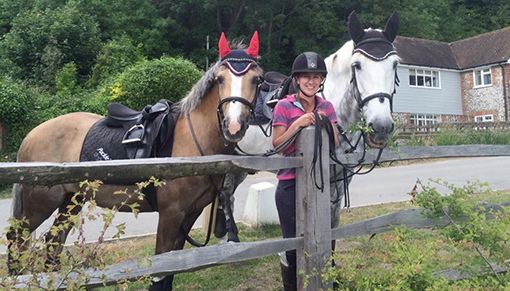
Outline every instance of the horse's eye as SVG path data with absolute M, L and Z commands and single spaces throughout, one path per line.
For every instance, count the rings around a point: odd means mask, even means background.
M 216 80 L 217 80 L 218 84 L 222 84 L 224 81 L 224 77 L 222 76 L 218 76 Z
M 261 79 L 257 76 L 258 77 L 253 77 L 252 82 L 254 84 L 259 84 L 260 80 Z
M 399 63 L 398 61 L 395 61 L 393 65 L 394 70 L 396 67 L 397 69 L 397 67 Z
M 357 69 L 355 70 L 360 70 L 361 68 L 361 64 L 358 62 L 354 62 L 351 66 L 355 68 Z

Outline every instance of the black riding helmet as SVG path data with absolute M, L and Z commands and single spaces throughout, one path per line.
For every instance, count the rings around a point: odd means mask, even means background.
M 299 73 L 321 73 L 324 79 L 326 77 L 327 73 L 326 65 L 323 58 L 318 54 L 314 52 L 306 52 L 297 56 L 293 63 L 292 68 L 292 77 Z

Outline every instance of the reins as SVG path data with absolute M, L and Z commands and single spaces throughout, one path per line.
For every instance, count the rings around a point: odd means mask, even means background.
M 211 235 L 212 231 L 212 224 L 213 222 L 216 199 L 220 194 L 221 192 L 216 186 L 213 180 L 211 175 L 208 175 L 210 182 L 214 189 L 214 196 L 213 201 L 211 206 L 211 210 L 209 220 L 207 233 L 205 242 L 202 244 L 197 242 L 192 238 L 191 238 L 186 230 L 185 231 L 181 224 L 180 231 L 184 236 L 187 242 L 196 247 L 203 247 L 207 245 L 210 240 Z M 205 156 L 204 152 L 197 138 L 189 115 L 186 115 L 186 120 L 187 118 L 190 131 L 196 146 L 201 156 Z M 233 218 L 233 214 L 230 205 L 228 205 L 227 208 L 228 215 Z M 225 180 L 225 175 L 223 175 L 220 189 L 223 188 Z M 233 223 L 233 231 L 237 234 L 237 226 Z M 220 134 L 223 138 L 225 140 L 221 131 L 221 124 L 220 126 Z M 235 99 L 234 97 L 230 97 L 231 101 Z

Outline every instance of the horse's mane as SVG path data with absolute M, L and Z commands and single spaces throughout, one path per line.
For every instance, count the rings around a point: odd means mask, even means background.
M 338 50 L 326 58 L 325 62 L 328 69 L 328 75 L 325 82 L 333 82 L 335 89 L 341 92 L 346 92 L 350 83 L 351 69 L 350 65 L 352 53 L 354 47 L 353 40 L 347 42 Z M 339 95 L 334 97 L 340 97 Z
M 210 67 L 193 87 L 186 97 L 185 97 L 179 102 L 181 113 L 187 114 L 196 109 L 203 99 L 209 92 L 214 85 L 216 80 L 216 73 L 221 66 L 221 62 L 218 60 L 215 64 Z M 242 43 L 242 39 L 238 41 L 234 41 L 229 45 L 232 50 L 237 49 L 244 49 L 247 47 Z

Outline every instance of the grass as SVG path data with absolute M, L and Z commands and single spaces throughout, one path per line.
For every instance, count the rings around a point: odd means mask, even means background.
M 6 199 L 11 198 L 12 194 L 11 196 L 12 185 L 10 184 L 8 185 L 4 184 L 0 184 L 0 199 Z

